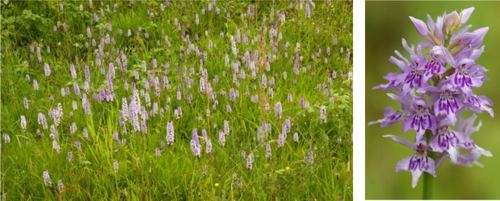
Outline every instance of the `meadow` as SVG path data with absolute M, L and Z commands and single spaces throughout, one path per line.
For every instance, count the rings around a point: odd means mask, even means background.
M 90 1 L 1 1 L 1 125 L 1 196 L 3 200 L 352 200 L 352 154 L 353 150 L 352 129 L 352 43 L 352 2 L 346 1 L 187 1 Z

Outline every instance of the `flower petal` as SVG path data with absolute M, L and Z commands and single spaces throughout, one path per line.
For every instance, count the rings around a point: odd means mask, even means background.
M 396 65 L 401 69 L 402 73 L 406 73 L 409 72 L 408 61 L 405 62 L 400 60 L 395 57 L 391 56 L 389 60 L 390 62 L 395 64 Z
M 441 50 L 442 53 L 448 64 L 454 67 L 457 67 L 457 64 L 454 58 L 453 57 L 445 47 L 440 46 Z
M 401 121 L 404 116 L 405 116 L 405 112 L 403 111 L 393 111 L 391 107 L 387 107 L 384 111 L 384 117 L 385 118 L 374 121 L 368 123 L 369 126 L 375 124 L 380 123 L 381 125 L 381 127 L 385 127 Z
M 388 137 L 393 139 L 396 142 L 408 147 L 413 148 L 414 146 L 414 144 L 408 140 L 404 138 L 399 137 L 394 135 L 384 135 L 382 136 L 388 138 Z
M 396 172 L 406 171 L 410 171 L 409 168 L 409 164 L 411 160 L 414 156 L 410 156 L 405 158 L 404 158 L 399 161 L 396 167 Z
M 477 117 L 478 116 L 474 113 L 466 119 L 465 120 L 461 120 L 459 124 L 457 125 L 456 130 L 459 132 L 465 133 L 467 135 L 471 134 L 473 130 L 473 127 L 472 127 Z
M 467 26 L 463 28 L 458 31 L 457 31 L 451 36 L 450 41 L 454 41 L 458 39 L 461 39 L 460 44 L 465 44 L 467 43 L 463 40 L 464 38 L 464 36 L 463 35 L 467 33 L 472 27 L 472 25 L 467 25 Z M 470 39 L 466 42 L 468 43 L 471 39 Z M 473 35 L 475 34 L 469 33 L 467 34 L 471 34 Z
M 471 55 L 470 58 L 474 60 L 476 60 L 484 51 L 484 47 L 486 46 L 482 45 L 480 49 L 475 49 L 473 50 Z
M 436 167 L 435 166 L 435 162 L 432 158 L 425 156 L 427 163 L 427 167 L 429 168 L 423 171 L 427 172 L 433 176 L 436 177 L 435 172 Z
M 479 47 L 483 41 L 485 34 L 488 32 L 489 28 L 490 27 L 483 27 L 478 29 L 473 32 L 476 36 L 471 42 L 470 45 L 474 48 Z
M 425 37 L 428 36 L 428 32 L 429 34 L 426 24 L 424 22 L 418 19 L 414 18 L 410 16 L 411 17 L 409 17 L 414 24 L 417 29 L 417 30 L 420 35 Z
M 444 22 L 444 17 L 438 17 L 436 21 L 436 27 L 435 34 L 436 36 L 440 41 L 442 45 L 444 42 L 443 30 Z
M 451 145 L 447 151 L 449 153 L 451 161 L 453 162 L 451 163 L 456 163 L 458 159 L 458 155 L 459 153 L 456 147 L 453 147 Z
M 422 171 L 418 170 L 414 170 L 416 171 L 412 171 L 412 188 L 415 188 L 416 187 L 420 176 L 422 175 Z
M 464 9 L 460 14 L 461 17 L 460 22 L 460 26 L 466 23 L 468 19 L 469 19 L 471 15 L 474 10 L 474 7 L 469 7 L 471 8 Z

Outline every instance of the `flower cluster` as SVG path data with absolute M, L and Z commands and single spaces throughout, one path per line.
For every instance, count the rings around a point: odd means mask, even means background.
M 396 171 L 411 171 L 413 176 L 412 187 L 416 186 L 419 178 L 424 171 L 436 177 L 435 170 L 448 156 L 452 163 L 467 166 L 474 164 L 482 165 L 476 161 L 481 155 L 492 156 L 490 152 L 483 149 L 475 144 L 469 135 L 479 130 L 481 123 L 477 126 L 473 127 L 474 122 L 477 117 L 474 113 L 469 118 L 464 117 L 464 110 L 470 110 L 478 112 L 487 111 L 493 118 L 492 101 L 486 97 L 474 94 L 472 89 L 480 87 L 487 78 L 485 74 L 486 68 L 476 63 L 476 61 L 484 51 L 483 39 L 488 30 L 488 26 L 470 32 L 472 25 L 463 26 L 472 14 L 474 7 L 462 10 L 460 14 L 455 11 L 438 17 L 435 22 L 428 14 L 428 21 L 427 26 L 422 20 L 410 17 L 419 34 L 427 40 L 420 42 L 416 49 L 413 45 L 409 46 L 403 38 L 402 42 L 403 46 L 410 54 L 410 61 L 397 51 L 394 51 L 399 58 L 390 57 L 389 61 L 397 65 L 402 73 L 390 73 L 385 76 L 389 83 L 376 86 L 373 89 L 396 90 L 396 94 L 389 93 L 388 96 L 402 105 L 401 110 L 395 111 L 389 107 L 384 110 L 384 118 L 368 124 L 380 123 L 384 127 L 395 123 L 402 122 L 404 132 L 415 130 L 414 143 L 400 137 L 392 135 L 384 135 L 397 142 L 414 149 L 414 155 L 403 159 L 397 164 Z M 441 153 L 435 162 L 433 157 L 426 155 L 430 152 Z M 470 150 L 470 153 L 461 153 L 460 149 Z

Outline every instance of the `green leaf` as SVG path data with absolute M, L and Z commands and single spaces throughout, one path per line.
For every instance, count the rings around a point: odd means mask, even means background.
M 80 164 L 84 165 L 88 165 L 93 164 L 89 161 L 81 161 Z

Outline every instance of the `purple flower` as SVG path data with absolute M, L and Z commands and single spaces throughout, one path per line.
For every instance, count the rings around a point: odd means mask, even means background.
M 447 33 L 451 30 L 455 29 L 465 24 L 470 17 L 474 9 L 474 7 L 472 7 L 470 8 L 464 9 L 460 14 L 460 15 L 455 11 L 454 11 L 451 13 L 445 15 L 444 20 L 444 24 L 446 28 L 446 33 Z
M 304 157 L 304 161 L 309 164 L 313 164 L 314 162 L 314 152 L 312 150 L 307 153 L 309 154 Z
M 113 136 L 113 139 L 117 144 L 118 147 L 120 143 L 118 133 L 115 131 L 112 132 Z
M 34 90 L 37 91 L 38 91 L 39 87 L 38 88 L 38 83 L 36 79 L 34 79 L 33 82 Z
M 226 133 L 225 135 L 223 131 L 219 131 L 219 144 L 222 146 L 226 145 L 225 144 L 225 139 Z
M 282 133 L 283 134 L 279 134 L 277 144 L 278 148 L 280 148 L 284 146 L 285 139 L 285 135 Z
M 448 51 L 443 51 L 445 54 L 447 63 L 451 65 L 455 70 L 453 74 L 448 78 L 451 79 L 451 83 L 460 88 L 462 92 L 468 95 L 471 93 L 472 87 L 479 87 L 482 85 L 482 81 L 484 77 L 481 75 L 477 76 L 476 72 L 480 70 L 473 59 L 469 58 L 461 58 L 460 60 L 456 60 Z
M 396 167 L 396 172 L 404 171 L 408 171 L 412 172 L 412 187 L 415 188 L 417 184 L 419 179 L 423 172 L 427 172 L 436 178 L 435 171 L 435 163 L 433 159 L 427 156 L 427 145 L 425 141 L 420 140 L 413 143 L 403 138 L 398 137 L 393 135 L 385 135 L 382 137 L 388 137 L 392 138 L 395 142 L 399 143 L 405 146 L 413 148 L 415 151 L 415 155 L 407 157 L 399 161 Z
M 432 114 L 431 114 L 426 102 L 424 98 L 416 98 L 411 106 L 411 110 L 407 117 L 407 119 L 403 120 L 403 132 L 408 132 L 411 128 L 415 130 L 417 135 L 417 139 L 422 136 L 427 129 L 428 129 L 435 133 L 436 125 L 436 117 Z
M 78 83 L 76 82 L 74 82 L 73 85 L 74 90 L 76 95 L 80 97 L 81 95 L 80 89 Z
M 3 133 L 3 136 L 5 143 L 10 143 L 10 137 L 7 133 Z
M 43 173 L 44 182 L 47 187 L 52 187 L 52 184 L 48 170 L 45 170 Z
M 212 149 L 212 144 L 211 140 L 207 140 L 209 139 L 205 140 L 206 148 L 206 153 L 211 153 Z
M 29 110 L 27 109 L 29 109 L 28 100 L 25 96 L 23 99 L 25 109 Z
M 46 76 L 50 76 L 51 72 L 51 70 L 49 64 L 45 63 L 44 67 L 44 71 Z
M 276 118 L 279 119 L 281 119 L 282 107 L 280 102 L 277 102 L 275 105 L 274 109 L 275 109 Z
M 451 129 L 450 126 L 454 126 L 452 120 L 448 119 L 444 119 L 440 121 L 438 130 L 436 135 L 430 141 L 429 145 L 433 152 L 441 152 L 445 151 L 449 153 L 451 158 L 452 162 L 456 162 L 458 154 L 458 145 L 465 142 L 465 140 L 461 134 Z
M 77 128 L 77 126 L 75 122 L 74 121 L 70 127 L 70 134 L 72 135 L 76 132 Z
M 472 127 L 477 117 L 477 114 L 472 114 L 469 118 L 460 121 L 457 126 L 456 129 L 459 134 L 461 134 L 464 139 L 465 143 L 458 144 L 460 148 L 462 148 L 471 150 L 472 151 L 466 154 L 458 153 L 456 164 L 466 165 L 467 167 L 471 162 L 477 165 L 482 166 L 481 164 L 477 162 L 478 158 L 482 155 L 489 157 L 492 157 L 492 153 L 478 146 L 474 143 L 470 137 L 472 133 L 479 131 L 481 126 L 481 122 L 475 127 Z
M 431 57 L 431 59 L 426 62 L 425 66 L 426 76 L 431 76 L 434 74 L 441 76 L 446 70 L 445 66 L 446 62 L 445 53 L 443 52 L 443 48 L 440 47 L 442 46 L 434 46 L 432 50 L 431 49 L 427 55 Z
M 142 119 L 140 123 L 141 123 L 140 125 L 140 129 L 143 134 L 147 134 L 147 130 L 146 119 Z
M 91 113 L 90 108 L 90 104 L 86 97 L 86 94 L 83 94 L 82 103 L 82 105 L 84 109 L 84 111 L 86 115 L 90 115 Z
M 117 173 L 119 168 L 119 164 L 117 160 L 114 160 L 113 165 L 114 172 Z
M 80 151 L 81 151 L 81 144 L 79 140 L 76 140 L 74 143 L 75 147 Z
M 492 108 L 488 107 L 492 105 L 492 101 L 488 98 L 486 96 L 482 96 L 472 95 L 468 97 L 464 100 L 464 102 L 465 106 L 469 109 L 479 112 L 483 111 L 487 111 L 491 116 L 492 117 L 494 117 L 494 114 Z
M 403 132 L 408 132 L 411 128 L 415 130 L 417 135 L 416 139 L 420 139 L 427 129 L 428 129 L 435 133 L 436 125 L 436 117 L 431 113 L 427 102 L 424 98 L 420 97 L 416 97 L 415 95 L 411 94 L 404 96 L 392 94 L 387 94 L 394 100 L 400 102 L 403 106 L 403 112 L 399 113 L 393 113 L 386 110 L 387 114 L 386 119 L 377 121 L 377 123 L 380 121 L 380 123 L 386 123 L 387 126 L 400 120 L 399 115 L 406 115 L 407 117 L 403 122 Z
M 392 108 L 391 107 L 387 107 L 384 111 L 384 118 L 376 121 L 369 122 L 368 125 L 372 125 L 378 123 L 380 123 L 382 127 L 385 127 L 401 121 L 404 119 L 407 112 L 403 111 L 404 110 L 396 111 L 392 110 Z
M 156 148 L 155 150 L 155 154 L 157 157 L 161 156 L 161 149 L 160 148 Z
M 430 93 L 428 101 L 428 105 L 434 104 L 434 116 L 443 115 L 449 116 L 448 117 L 453 120 L 456 119 L 455 112 L 460 108 L 461 104 L 460 99 L 454 96 L 458 94 L 456 87 L 447 81 L 443 81 L 436 87 L 430 86 L 425 88 L 419 89 L 418 92 L 425 92 Z
M 233 88 L 231 88 L 230 91 L 229 98 L 231 102 L 235 102 L 236 98 L 236 96 L 235 92 Z
M 224 124 L 224 134 L 227 135 L 228 135 L 230 131 L 229 126 L 229 121 L 226 121 L 225 119 Z
M 429 14 L 428 17 L 428 25 L 425 24 L 424 22 L 418 19 L 414 18 L 410 16 L 411 21 L 413 22 L 416 28 L 418 33 L 423 37 L 429 40 L 430 43 L 425 43 L 426 48 L 427 47 L 433 45 L 442 45 L 444 42 L 444 38 L 443 31 L 442 33 L 444 23 L 443 22 L 443 17 L 441 16 L 437 18 L 436 22 L 434 22 L 430 16 Z M 427 26 L 430 28 L 428 29 L 427 30 Z
M 417 47 L 418 54 L 415 54 L 413 45 L 411 49 L 403 38 L 403 45 L 408 52 L 410 53 L 411 57 L 411 63 L 405 58 L 397 51 L 394 52 L 403 60 L 400 60 L 394 57 L 390 57 L 390 61 L 398 66 L 401 70 L 402 74 L 390 73 L 384 78 L 390 81 L 388 84 L 376 86 L 373 89 L 381 88 L 386 90 L 395 88 L 403 85 L 403 93 L 406 94 L 415 87 L 425 87 L 428 85 L 427 82 L 430 79 L 431 75 L 427 74 L 425 68 L 426 60 L 423 55 L 422 50 L 420 46 Z
M 195 128 L 193 131 L 193 133 L 192 138 L 190 143 L 192 151 L 193 156 L 198 157 L 200 157 L 201 150 L 201 146 L 199 141 L 197 133 L 197 129 Z
M 264 138 L 264 132 L 262 127 L 258 127 L 257 130 L 257 139 L 259 142 L 263 142 Z
M 86 128 L 84 128 L 83 131 L 83 137 L 86 139 L 88 139 L 88 132 Z
M 402 121 L 404 132 L 415 129 L 415 144 L 394 135 L 387 135 L 383 137 L 390 137 L 395 141 L 406 146 L 414 148 L 415 155 L 404 159 L 399 162 L 396 171 L 411 171 L 413 175 L 412 187 L 415 187 L 421 174 L 425 171 L 435 176 L 435 169 L 441 165 L 444 160 L 449 157 L 452 164 L 468 166 L 472 164 L 483 166 L 477 161 L 481 155 L 492 157 L 490 152 L 476 145 L 469 135 L 474 132 L 478 131 L 481 124 L 476 127 L 472 126 L 477 116 L 473 114 L 464 120 L 464 110 L 468 109 L 478 112 L 487 111 L 493 118 L 492 102 L 488 97 L 475 95 L 472 90 L 482 86 L 483 81 L 488 79 L 485 76 L 486 68 L 475 62 L 484 51 L 484 46 L 480 46 L 489 28 L 485 27 L 469 32 L 473 25 L 469 25 L 460 28 L 469 19 L 474 7 L 463 10 L 459 15 L 456 11 L 439 17 L 435 23 L 429 15 L 427 26 L 423 21 L 410 17 L 420 35 L 426 38 L 429 42 L 420 42 L 415 54 L 413 46 L 409 46 L 403 38 L 403 46 L 410 54 L 411 63 L 396 50 L 396 54 L 402 59 L 391 57 L 390 61 L 395 64 L 401 69 L 401 73 L 390 73 L 385 77 L 390 83 L 375 86 L 374 89 L 380 88 L 385 90 L 396 89 L 397 95 L 389 93 L 389 97 L 401 104 L 401 110 L 395 111 L 388 107 L 384 110 L 384 118 L 376 121 L 370 122 L 369 125 L 379 123 L 384 127 Z M 433 159 L 427 156 L 428 151 L 440 153 L 435 164 Z M 428 59 L 423 56 L 421 45 L 428 49 L 427 55 Z M 467 153 L 462 153 L 460 149 L 471 150 Z M 447 65 L 451 66 L 447 70 Z
M 320 108 L 320 124 L 325 124 L 327 120 L 326 108 L 323 104 Z
M 254 5 L 250 5 L 249 7 L 248 5 L 248 13 L 250 17 L 250 19 L 253 19 L 254 17 Z
M 26 119 L 24 115 L 21 115 L 20 119 L 21 117 L 21 127 L 24 133 L 26 130 L 26 128 L 27 124 Z
M 272 151 L 270 143 L 268 143 L 270 142 L 266 143 L 266 156 L 265 154 L 266 159 L 271 159 L 272 157 Z
M 58 131 L 57 131 L 55 126 L 53 125 L 50 126 L 51 133 L 50 135 L 51 139 L 56 140 L 58 140 Z
M 247 158 L 247 169 L 252 170 L 253 162 L 253 153 L 250 153 Z
M 70 64 L 70 68 L 71 74 L 73 79 L 76 79 L 77 76 L 74 64 L 72 63 Z

